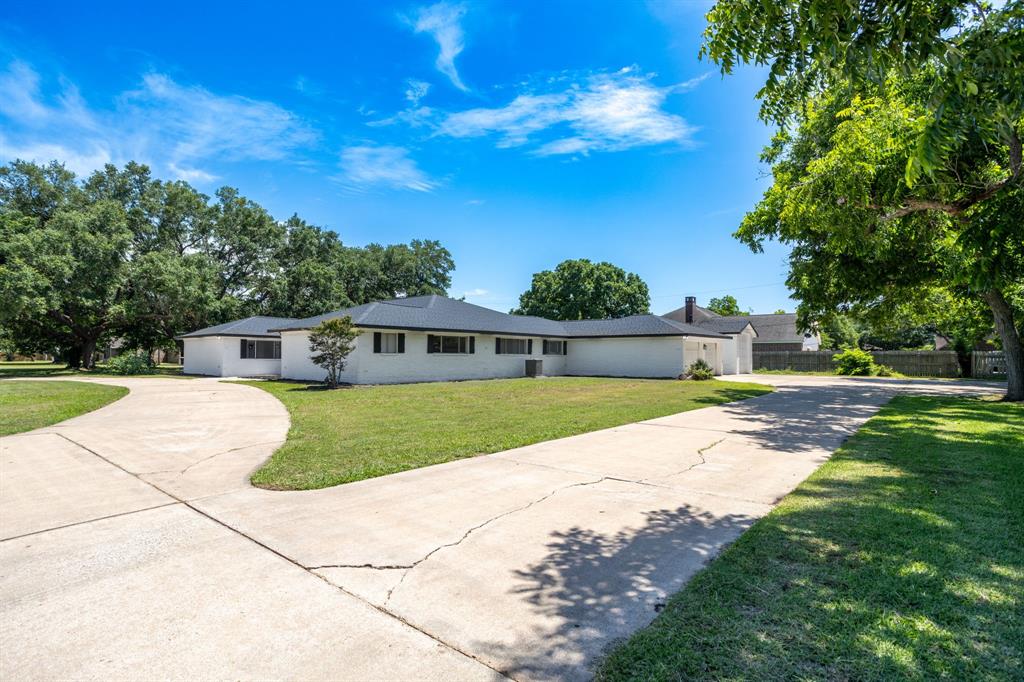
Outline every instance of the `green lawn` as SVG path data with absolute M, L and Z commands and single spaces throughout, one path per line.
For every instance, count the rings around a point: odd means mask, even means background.
M 97 409 L 118 399 L 128 393 L 127 388 L 84 382 L 62 381 L 1 381 L 0 386 L 0 437 L 47 426 Z
M 673 597 L 655 621 L 609 654 L 598 673 L 602 680 L 761 680 L 1024 679 L 1024 405 L 977 399 L 898 397 L 865 425 L 840 451 Z
M 292 422 L 287 442 L 251 479 L 256 486 L 278 489 L 310 489 L 326 487 L 614 426 L 768 393 L 771 387 L 720 381 L 696 382 L 562 377 L 558 378 L 426 383 L 327 390 L 315 385 L 287 382 L 245 382 L 274 394 L 288 408 Z
M 106 372 L 103 364 L 98 364 L 95 370 L 90 371 L 70 369 L 61 364 L 43 361 L 17 361 L 11 362 L 1 361 L 0 366 L 0 378 L 9 377 L 75 376 L 90 376 L 94 375 L 117 376 Z M 154 374 L 131 376 L 145 376 L 191 378 L 182 376 L 182 366 L 164 363 L 157 366 Z

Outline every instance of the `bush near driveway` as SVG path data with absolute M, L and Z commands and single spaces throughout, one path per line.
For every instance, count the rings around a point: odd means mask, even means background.
M 765 680 L 1024 679 L 1024 405 L 978 399 L 897 397 L 826 463 L 672 598 L 654 622 L 611 653 L 600 669 L 600 680 Z

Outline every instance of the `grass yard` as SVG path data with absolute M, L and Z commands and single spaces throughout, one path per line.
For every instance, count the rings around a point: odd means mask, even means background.
M 120 398 L 128 393 L 127 388 L 83 382 L 61 381 L 2 381 L 0 385 L 0 437 L 47 426 L 95 410 Z
M 840 451 L 673 597 L 655 621 L 609 654 L 597 675 L 604 680 L 755 679 L 759 680 L 1024 679 L 1024 405 L 962 398 L 898 397 L 866 424 Z
M 267 391 L 282 401 L 291 415 L 291 427 L 286 444 L 251 478 L 255 485 L 275 489 L 308 489 L 321 488 L 572 435 L 760 395 L 773 390 L 766 386 L 719 381 L 696 382 L 562 377 L 558 378 L 447 382 L 349 388 L 330 391 L 315 385 L 287 382 L 245 382 Z
M 11 377 L 76 376 L 90 376 L 94 375 L 115 376 L 106 371 L 104 364 L 98 364 L 93 371 L 70 369 L 61 364 L 43 361 L 16 361 L 12 362 L 2 361 L 0 365 L 0 378 Z M 180 365 L 164 363 L 157 366 L 155 374 L 135 375 L 130 376 L 141 376 L 191 378 L 182 375 L 182 369 Z

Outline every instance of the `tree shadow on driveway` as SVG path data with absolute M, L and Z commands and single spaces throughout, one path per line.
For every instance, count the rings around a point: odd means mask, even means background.
M 749 527 L 754 519 L 743 515 L 718 516 L 684 505 L 676 508 L 647 511 L 643 526 L 607 534 L 578 526 L 553 532 L 544 559 L 512 572 L 517 585 L 512 592 L 529 604 L 541 623 L 518 637 L 516 643 L 506 647 L 482 641 L 476 647 L 501 662 L 501 670 L 515 679 L 575 679 L 592 677 L 589 667 L 611 643 L 649 623 L 663 606 L 667 595 L 677 590 L 721 548 Z

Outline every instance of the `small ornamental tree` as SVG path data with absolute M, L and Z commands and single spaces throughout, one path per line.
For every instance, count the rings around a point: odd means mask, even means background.
M 309 339 L 313 362 L 327 371 L 326 382 L 329 388 L 337 388 L 339 377 L 345 366 L 347 357 L 353 349 L 355 340 L 358 335 L 358 330 L 354 329 L 351 317 L 346 317 L 329 319 L 322 322 L 311 331 Z

